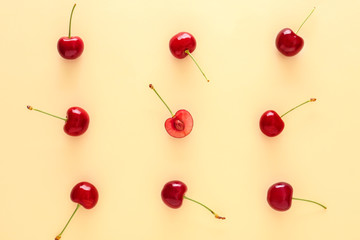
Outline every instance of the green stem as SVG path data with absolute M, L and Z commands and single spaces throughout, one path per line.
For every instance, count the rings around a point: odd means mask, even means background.
M 193 56 L 188 49 L 184 51 L 186 52 L 185 53 L 189 55 L 195 63 L 198 68 L 201 72 L 207 81 L 208 82 L 210 81 L 206 76 L 205 74 L 199 65 L 196 60 Z
M 77 204 L 77 206 L 75 210 L 68 221 L 63 229 L 60 233 L 60 235 L 59 233 L 55 239 L 57 239 L 57 240 L 61 238 L 61 236 L 69 224 L 75 214 L 79 208 L 80 206 L 80 204 Z
M 69 26 L 69 38 L 71 38 L 71 32 L 72 18 L 74 10 L 76 6 L 76 3 L 75 3 L 72 9 L 70 17 Z
M 222 217 L 217 214 L 212 210 L 205 205 L 197 201 L 187 197 L 184 195 L 183 198 L 189 200 L 198 204 L 202 206 L 212 213 L 216 218 L 221 219 L 225 219 L 225 217 Z
M 172 118 L 174 116 L 173 112 L 171 110 L 164 100 L 163 100 L 156 90 L 151 83 L 150 85 L 149 83 L 149 86 L 157 95 L 167 108 L 171 114 Z
M 298 198 L 293 198 L 295 197 L 291 198 L 294 200 L 298 200 L 303 201 L 314 203 L 324 208 L 325 209 L 327 209 L 327 207 L 322 204 L 319 203 L 311 200 L 304 199 Z
M 310 13 L 300 26 L 296 32 L 295 34 L 297 34 L 301 28 L 308 19 L 312 14 L 314 12 L 315 8 L 315 6 Z
M 29 110 L 33 110 L 39 112 L 53 117 L 56 118 L 66 121 L 68 120 L 65 118 L 60 117 L 46 112 L 42 111 L 38 109 L 33 108 L 33 107 L 28 105 L 27 107 Z
M 281 117 L 281 118 L 290 112 L 307 103 L 311 102 L 315 102 L 317 100 L 315 98 L 311 98 L 311 99 L 304 102 L 291 109 L 279 117 Z

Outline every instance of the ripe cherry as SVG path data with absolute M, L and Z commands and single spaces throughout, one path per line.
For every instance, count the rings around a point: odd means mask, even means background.
M 209 82 L 209 81 L 205 74 L 191 53 L 195 50 L 196 46 L 196 41 L 194 37 L 194 36 L 187 32 L 180 32 L 172 37 L 170 40 L 169 45 L 170 50 L 173 56 L 179 59 L 182 59 L 189 55 L 195 63 L 207 81 Z
M 31 106 L 27 106 L 28 109 L 31 110 L 37 111 L 48 115 L 65 121 L 64 129 L 65 133 L 66 133 L 71 136 L 79 136 L 83 134 L 88 128 L 90 119 L 88 113 L 83 109 L 79 107 L 72 107 L 68 109 L 66 118 L 64 118 L 54 115 L 48 113 L 34 108 Z
M 169 135 L 176 138 L 182 138 L 188 135 L 192 131 L 193 125 L 193 119 L 191 115 L 188 111 L 183 109 L 179 110 L 174 114 L 165 102 L 157 92 L 153 85 L 149 83 L 149 86 L 156 94 L 165 105 L 169 111 L 172 116 L 172 117 L 167 119 L 165 122 L 165 128 Z
M 161 195 L 162 199 L 165 204 L 171 208 L 177 209 L 178 208 L 182 205 L 183 199 L 186 199 L 196 203 L 202 206 L 212 213 L 217 219 L 225 219 L 225 217 L 222 217 L 217 214 L 212 210 L 205 205 L 199 202 L 185 196 L 185 192 L 187 191 L 187 187 L 183 182 L 176 180 L 169 182 L 165 184 L 162 190 Z
M 311 100 L 306 101 L 291 109 L 282 115 L 280 116 L 273 110 L 269 110 L 264 113 L 263 114 L 260 119 L 260 123 L 259 123 L 261 131 L 266 135 L 270 137 L 273 137 L 279 135 L 283 130 L 285 125 L 283 119 L 282 121 L 282 117 L 299 107 L 309 102 L 313 102 L 317 100 L 314 98 L 309 99 Z
M 77 203 L 77 206 L 75 210 L 66 224 L 62 231 L 56 236 L 55 240 L 59 240 L 70 222 L 77 211 L 81 204 L 84 208 L 89 209 L 94 208 L 98 201 L 98 192 L 95 186 L 88 182 L 80 182 L 74 186 L 71 192 L 70 197 L 73 202 Z
M 303 25 L 311 15 L 314 12 L 315 8 L 314 8 L 301 25 L 295 33 L 289 28 L 285 28 L 279 32 L 276 38 L 276 46 L 277 48 L 283 55 L 288 56 L 293 56 L 299 53 L 303 47 L 304 43 L 304 39 L 297 35 L 299 31 Z
M 294 198 L 293 195 L 293 189 L 291 185 L 285 182 L 280 182 L 273 184 L 269 189 L 267 193 L 267 200 L 270 206 L 274 209 L 278 211 L 284 211 L 288 210 L 291 206 L 292 202 L 292 200 L 299 200 L 314 203 L 326 209 L 326 206 L 314 201 L 300 198 Z
M 71 27 L 73 12 L 75 8 L 76 4 L 74 4 L 74 5 L 71 12 L 69 26 L 69 32 L 68 36 L 61 37 L 58 41 L 57 46 L 58 51 L 61 56 L 66 59 L 75 59 L 79 57 L 82 53 L 84 49 L 84 45 L 83 41 L 80 37 L 76 36 L 71 36 Z

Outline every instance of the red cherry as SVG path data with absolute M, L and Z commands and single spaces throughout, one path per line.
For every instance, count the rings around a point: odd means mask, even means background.
M 176 180 L 169 182 L 165 184 L 161 192 L 161 196 L 164 203 L 171 208 L 177 209 L 177 208 L 181 207 L 184 198 L 185 199 L 186 199 L 196 203 L 202 206 L 211 212 L 215 217 L 216 218 L 221 219 L 225 219 L 225 217 L 222 217 L 217 214 L 205 205 L 199 202 L 185 196 L 185 192 L 187 191 L 187 187 L 183 182 Z
M 196 46 L 196 41 L 194 37 L 194 36 L 187 32 L 180 32 L 172 37 L 170 40 L 169 45 L 170 50 L 173 56 L 179 59 L 182 59 L 189 55 L 195 63 L 207 81 L 209 82 L 209 81 L 205 74 L 198 64 L 196 60 L 191 53 L 195 50 Z
M 65 121 L 64 129 L 65 133 L 66 133 L 71 136 L 79 136 L 86 132 L 88 128 L 90 119 L 88 113 L 83 109 L 79 107 L 72 107 L 68 109 L 67 114 L 67 118 L 63 118 L 34 108 L 33 107 L 28 105 L 27 107 L 30 111 L 31 110 L 37 111 L 48 115 Z
M 69 135 L 73 136 L 77 136 L 81 135 L 88 129 L 89 121 L 89 116 L 87 112 L 83 109 L 79 107 L 72 107 L 68 109 L 67 114 L 67 120 L 65 125 L 64 126 L 64 131 Z
M 186 110 L 182 109 L 177 111 L 174 116 L 171 110 L 165 102 L 157 92 L 153 85 L 151 83 L 149 86 L 157 95 L 167 108 L 172 116 L 172 117 L 167 119 L 165 122 L 165 128 L 169 135 L 176 138 L 182 138 L 188 135 L 192 131 L 193 125 L 193 119 L 190 113 Z
M 95 186 L 88 182 L 81 182 L 77 184 L 73 187 L 73 188 L 70 195 L 72 201 L 81 205 L 85 208 L 87 209 L 91 209 L 92 208 L 97 204 L 98 200 L 98 192 Z
M 82 53 L 84 49 L 84 45 L 83 41 L 80 37 L 76 36 L 71 37 L 71 27 L 73 12 L 75 8 L 76 4 L 74 4 L 70 17 L 69 28 L 69 33 L 67 37 L 62 37 L 58 40 L 57 47 L 59 53 L 63 58 L 68 59 L 75 59 L 79 57 Z
M 274 209 L 278 211 L 285 211 L 291 208 L 292 200 L 299 200 L 314 203 L 326 209 L 326 206 L 323 205 L 317 202 L 310 200 L 298 198 L 294 198 L 293 195 L 293 189 L 291 185 L 285 182 L 280 182 L 273 184 L 268 190 L 267 196 L 267 200 L 270 206 Z
M 71 192 L 70 197 L 73 202 L 77 203 L 77 206 L 75 210 L 66 224 L 62 231 L 56 236 L 55 240 L 59 240 L 75 214 L 81 205 L 85 208 L 87 209 L 91 209 L 92 208 L 97 204 L 98 200 L 98 192 L 95 186 L 92 184 L 88 182 L 80 182 L 74 186 Z
M 315 8 L 314 8 L 304 21 L 299 28 L 295 33 L 289 28 L 285 28 L 279 32 L 277 36 L 275 41 L 277 49 L 284 55 L 287 56 L 293 56 L 299 53 L 303 47 L 304 43 L 304 39 L 297 35 L 297 34 L 303 25 L 311 15 L 314 12 Z
M 285 125 L 283 119 L 282 121 L 282 117 L 299 107 L 309 102 L 313 102 L 317 100 L 315 98 L 311 98 L 311 99 L 302 103 L 291 109 L 282 115 L 280 116 L 273 110 L 269 110 L 262 114 L 259 124 L 261 131 L 266 135 L 270 137 L 273 137 L 279 135 L 283 130 Z

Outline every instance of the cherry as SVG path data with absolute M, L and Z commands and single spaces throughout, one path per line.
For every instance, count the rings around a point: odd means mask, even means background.
M 179 59 L 182 59 L 186 57 L 186 56 L 190 56 L 195 63 L 198 68 L 207 81 L 209 82 L 209 80 L 191 53 L 195 50 L 196 46 L 196 41 L 194 37 L 194 36 L 187 32 L 180 32 L 172 37 L 170 40 L 169 45 L 170 50 L 173 56 Z
M 310 200 L 299 198 L 294 198 L 293 195 L 293 189 L 291 185 L 285 182 L 280 182 L 273 184 L 269 189 L 267 195 L 267 200 L 270 206 L 274 209 L 278 211 L 284 211 L 288 210 L 291 206 L 292 202 L 292 200 L 299 200 L 314 203 L 324 208 L 325 209 L 327 209 L 327 207 L 317 202 Z
M 84 208 L 89 209 L 94 208 L 98 201 L 98 192 L 95 186 L 88 182 L 80 182 L 74 186 L 71 192 L 70 197 L 73 202 L 77 203 L 77 206 L 75 210 L 66 224 L 62 231 L 56 236 L 55 240 L 59 240 L 70 222 L 77 211 L 81 204 Z
M 64 118 L 54 115 L 48 113 L 34 108 L 31 106 L 27 106 L 28 109 L 31 110 L 37 111 L 48 115 L 65 121 L 64 129 L 65 133 L 66 133 L 71 136 L 79 136 L 83 134 L 88 128 L 90 119 L 88 113 L 83 109 L 79 107 L 72 107 L 68 109 L 66 118 Z
M 74 5 L 71 12 L 69 26 L 69 32 L 68 36 L 61 37 L 58 41 L 57 46 L 58 51 L 61 56 L 66 59 L 74 59 L 79 58 L 82 53 L 84 49 L 84 45 L 83 41 L 80 37 L 76 36 L 71 36 L 71 26 L 73 13 L 76 6 L 76 4 L 74 4 Z
M 169 111 L 172 116 L 172 117 L 167 119 L 165 122 L 165 128 L 169 135 L 176 138 L 182 138 L 186 136 L 192 131 L 193 125 L 193 119 L 191 115 L 188 111 L 183 109 L 179 110 L 174 114 L 165 102 L 157 92 L 153 85 L 149 83 L 149 86 L 156 94 L 165 105 Z
M 162 190 L 161 195 L 162 199 L 165 204 L 171 208 L 177 209 L 178 208 L 182 205 L 183 199 L 186 199 L 196 203 L 202 206 L 208 210 L 218 219 L 225 219 L 225 217 L 222 217 L 217 214 L 212 210 L 205 205 L 199 202 L 185 196 L 185 192 L 187 191 L 187 187 L 183 182 L 176 180 L 169 182 L 165 184 Z
M 279 135 L 283 130 L 285 125 L 283 119 L 282 121 L 282 117 L 299 107 L 309 102 L 314 102 L 317 100 L 314 98 L 309 99 L 311 100 L 306 101 L 291 109 L 282 115 L 280 116 L 273 110 L 269 110 L 264 113 L 263 114 L 260 119 L 260 123 L 259 123 L 261 131 L 266 135 L 270 137 L 273 137 Z
M 276 38 L 276 46 L 277 48 L 283 55 L 288 56 L 293 56 L 299 53 L 303 47 L 304 43 L 304 39 L 297 35 L 299 31 L 303 25 L 308 19 L 312 14 L 314 12 L 315 8 L 314 8 L 301 25 L 295 33 L 289 28 L 285 28 L 281 30 L 278 34 Z

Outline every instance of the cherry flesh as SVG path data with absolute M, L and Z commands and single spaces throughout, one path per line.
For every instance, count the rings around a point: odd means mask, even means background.
M 287 56 L 294 56 L 299 53 L 302 49 L 304 45 L 304 40 L 298 35 L 297 34 L 303 25 L 311 15 L 314 12 L 315 8 L 314 8 L 304 21 L 296 32 L 297 33 L 293 32 L 290 28 L 285 28 L 280 31 L 277 36 L 275 41 L 277 49 L 284 55 Z
M 160 96 L 152 84 L 148 85 L 157 95 L 167 108 L 172 116 L 165 121 L 165 128 L 169 135 L 176 138 L 182 138 L 188 135 L 192 131 L 193 125 L 193 119 L 191 115 L 188 111 L 183 109 L 179 110 L 174 114 L 173 114 L 171 110 L 165 102 Z
M 294 198 L 293 195 L 293 189 L 291 185 L 285 182 L 280 182 L 273 184 L 268 190 L 267 194 L 267 198 L 268 204 L 275 210 L 280 211 L 284 211 L 289 210 L 292 204 L 292 200 L 299 200 L 313 203 L 318 205 L 326 209 L 326 206 L 323 205 L 317 202 L 310 200 L 298 198 Z
M 182 59 L 186 57 L 186 56 L 190 56 L 197 66 L 207 81 L 209 82 L 209 81 L 205 74 L 191 53 L 195 50 L 196 46 L 196 41 L 194 37 L 194 36 L 187 32 L 180 32 L 172 37 L 170 40 L 169 45 L 170 50 L 173 56 L 179 59 Z
M 84 49 L 84 43 L 82 39 L 78 36 L 71 36 L 71 24 L 72 20 L 73 12 L 75 8 L 76 4 L 74 4 L 70 17 L 69 28 L 69 32 L 68 36 L 61 37 L 58 41 L 57 46 L 58 51 L 59 53 L 63 58 L 71 60 L 80 57 Z
M 65 133 L 71 136 L 79 136 L 86 132 L 88 128 L 90 119 L 88 113 L 83 109 L 79 107 L 72 107 L 68 109 L 66 118 L 59 117 L 40 110 L 36 109 L 31 106 L 27 106 L 28 109 L 31 110 L 37 111 L 48 115 L 65 121 L 64 130 Z
M 183 202 L 183 199 L 186 199 L 196 203 L 202 206 L 212 213 L 217 219 L 225 219 L 225 217 L 222 217 L 217 214 L 212 210 L 205 205 L 197 201 L 192 199 L 185 196 L 185 192 L 187 191 L 187 186 L 182 182 L 177 180 L 173 180 L 165 184 L 161 192 L 161 196 L 164 203 L 171 208 L 175 209 L 180 208 Z
M 311 99 L 302 103 L 291 109 L 287 112 L 284 114 L 280 116 L 273 110 L 269 110 L 263 113 L 260 119 L 259 125 L 261 130 L 265 135 L 270 137 L 274 137 L 278 135 L 283 131 L 285 124 L 282 118 L 284 116 L 290 112 L 303 105 L 309 102 L 315 102 L 316 100 L 315 98 L 311 98 Z
M 80 205 L 87 209 L 89 209 L 93 208 L 97 204 L 99 196 L 98 192 L 95 186 L 92 184 L 88 182 L 80 182 L 74 186 L 71 192 L 70 197 L 73 202 L 77 203 L 77 206 L 75 210 L 69 219 L 62 231 L 56 236 L 55 240 L 59 240 L 75 214 L 78 210 L 80 206 Z

